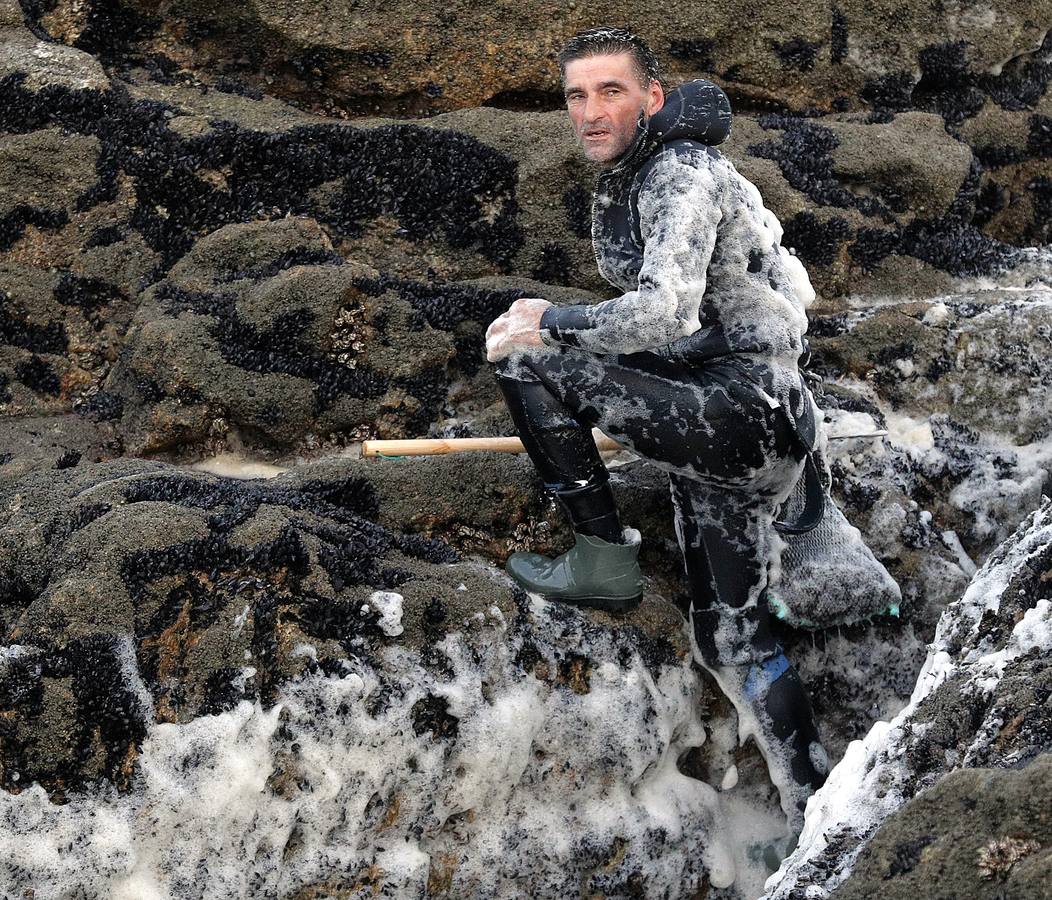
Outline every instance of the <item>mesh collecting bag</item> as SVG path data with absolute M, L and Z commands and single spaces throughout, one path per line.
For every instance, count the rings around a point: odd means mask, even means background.
M 813 455 L 821 490 L 822 515 L 817 525 L 801 533 L 782 532 L 776 540 L 768 594 L 768 603 L 775 615 L 796 627 L 816 629 L 866 620 L 881 614 L 898 615 L 901 591 L 892 576 L 866 545 L 859 530 L 846 519 L 829 492 L 831 478 L 824 450 L 824 437 Z M 806 466 L 777 518 L 793 523 L 809 517 L 807 511 L 815 506 L 814 484 L 809 504 Z

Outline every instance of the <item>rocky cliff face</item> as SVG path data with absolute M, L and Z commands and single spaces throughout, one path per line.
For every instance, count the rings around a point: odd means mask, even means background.
M 852 744 L 824 790 L 812 800 L 800 846 L 772 879 L 771 899 L 825 897 L 854 868 L 854 874 L 833 897 L 866 897 L 878 891 L 900 898 L 920 890 L 934 897 L 1046 896 L 1050 841 L 1047 807 L 1052 740 L 1052 602 L 1049 587 L 1052 558 L 1052 500 L 1047 499 L 987 561 L 960 600 L 946 607 L 909 704 L 889 722 L 879 722 L 863 740 Z
M 839 6 L 772 10 L 690 4 L 399 9 L 391 4 L 207 4 L 148 0 L 0 1 L 0 804 L 0 883 L 8 894 L 115 896 L 330 896 L 759 897 L 766 873 L 741 838 L 778 834 L 777 801 L 755 749 L 736 747 L 734 710 L 687 658 L 682 610 L 686 602 L 664 476 L 635 459 L 612 469 L 625 520 L 641 530 L 648 597 L 637 613 L 616 619 L 543 603 L 515 591 L 498 566 L 515 549 L 561 552 L 570 534 L 525 459 L 484 456 L 369 463 L 354 458 L 363 438 L 513 433 L 482 350 L 485 326 L 519 296 L 585 303 L 606 296 L 588 242 L 592 171 L 579 155 L 558 96 L 557 46 L 581 26 L 628 19 L 652 43 L 672 79 L 712 77 L 731 95 L 736 120 L 724 150 L 778 216 L 820 294 L 809 332 L 832 436 L 888 430 L 887 437 L 831 441 L 835 497 L 904 589 L 900 618 L 780 636 L 810 687 L 837 778 L 813 811 L 803 845 L 769 887 L 774 897 L 928 892 L 950 865 L 980 896 L 1038 896 L 1049 836 L 1005 795 L 1039 803 L 1049 742 L 1044 642 L 1049 434 L 1050 259 L 1052 6 Z

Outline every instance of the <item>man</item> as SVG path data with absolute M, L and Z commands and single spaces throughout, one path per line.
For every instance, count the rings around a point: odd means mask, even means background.
M 569 117 L 585 155 L 600 166 L 593 207 L 593 241 L 600 273 L 624 294 L 598 304 L 557 307 L 540 298 L 520 299 L 487 330 L 487 352 L 524 446 L 549 489 L 563 502 L 574 525 L 575 546 L 554 560 L 532 553 L 513 554 L 506 569 L 523 587 L 555 599 L 617 612 L 640 603 L 639 532 L 621 524 L 606 470 L 590 434 L 594 425 L 669 474 L 677 534 L 690 587 L 693 652 L 737 706 L 742 737 L 752 734 L 764 755 L 794 834 L 800 832 L 804 802 L 824 781 L 827 765 L 806 692 L 771 632 L 766 592 L 773 522 L 816 442 L 815 408 L 798 369 L 813 290 L 800 262 L 780 246 L 781 227 L 754 187 L 713 147 L 730 133 L 730 106 L 721 89 L 706 80 L 691 81 L 664 95 L 654 55 L 640 38 L 624 30 L 599 27 L 574 36 L 559 55 Z

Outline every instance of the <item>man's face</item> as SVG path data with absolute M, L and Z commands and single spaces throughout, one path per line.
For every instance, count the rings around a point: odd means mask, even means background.
M 612 164 L 631 144 L 636 136 L 636 125 L 640 112 L 645 109 L 648 117 L 659 110 L 665 101 L 660 83 L 655 80 L 647 90 L 640 85 L 634 72 L 631 56 L 626 52 L 585 57 L 572 60 L 566 65 L 564 94 L 577 139 L 587 157 L 593 161 L 605 165 Z

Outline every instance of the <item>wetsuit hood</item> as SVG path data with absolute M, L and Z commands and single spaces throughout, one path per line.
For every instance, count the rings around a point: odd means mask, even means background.
M 712 147 L 724 141 L 730 135 L 732 114 L 729 100 L 723 90 L 707 79 L 694 79 L 678 86 L 666 95 L 664 105 L 648 119 L 642 112 L 637 121 L 637 136 L 612 169 L 635 168 L 654 153 L 662 143 L 683 138 L 694 140 Z

